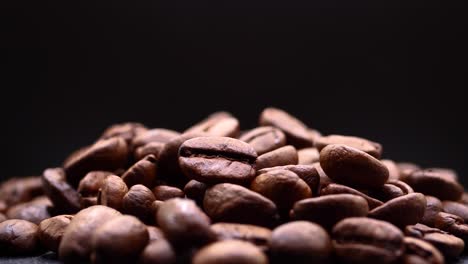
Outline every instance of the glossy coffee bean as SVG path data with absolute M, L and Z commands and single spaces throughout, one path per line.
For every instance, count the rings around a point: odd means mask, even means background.
M 138 218 L 142 221 L 146 223 L 150 223 L 154 222 L 154 218 L 153 203 L 156 199 L 152 191 L 145 186 L 140 184 L 132 186 L 122 199 L 122 212 L 127 214 L 132 215 Z
M 293 172 L 307 184 L 311 190 L 313 195 L 318 194 L 318 190 L 320 183 L 320 177 L 318 171 L 316 167 L 312 165 L 287 165 L 283 166 L 278 166 L 269 168 L 265 168 L 257 171 L 258 175 L 266 173 L 270 171 L 281 169 L 279 170 L 287 170 Z
M 260 169 L 278 166 L 287 165 L 296 165 L 298 162 L 298 157 L 297 150 L 293 146 L 289 145 L 274 150 L 266 153 L 262 155 L 258 156 L 255 164 L 256 170 Z
M 286 145 L 286 137 L 284 133 L 280 130 L 276 128 L 269 126 L 265 126 L 263 127 L 259 127 L 249 131 L 241 136 L 239 140 L 243 141 L 251 145 L 259 156 L 263 154 L 277 149 Z
M 0 222 L 0 256 L 17 255 L 24 255 L 31 254 L 37 252 L 40 247 L 38 236 L 38 226 L 35 224 L 28 221 L 15 219 L 5 220 L 7 221 Z
M 121 177 L 128 187 L 131 187 L 136 184 L 141 184 L 146 186 L 150 188 L 154 185 L 156 179 L 157 171 L 157 164 L 156 166 L 157 161 L 155 155 L 149 155 L 138 161 L 127 170 Z
M 225 137 L 198 137 L 186 141 L 181 145 L 180 150 L 179 164 L 184 174 L 188 177 L 204 183 L 233 182 L 231 183 L 246 183 L 252 180 L 255 176 L 255 170 L 254 165 L 257 155 L 252 147 L 246 143 L 236 139 Z
M 439 251 L 438 249 L 431 245 L 431 244 L 419 239 L 411 237 L 405 237 L 404 240 L 405 249 L 405 253 L 403 257 L 403 262 L 406 264 L 441 264 L 445 263 L 443 255 Z
M 236 240 L 225 240 L 223 241 L 215 242 L 203 248 L 197 252 L 193 259 L 193 264 L 208 264 L 225 263 L 248 264 L 267 264 L 268 260 L 265 254 L 257 247 L 250 243 L 242 241 Z
M 273 262 L 278 263 L 323 263 L 328 260 L 332 251 L 332 247 L 330 238 L 326 231 L 323 228 L 316 224 L 304 221 L 293 221 L 279 226 L 273 230 L 269 246 Z
M 398 181 L 390 180 L 382 186 L 378 188 L 369 191 L 369 195 L 381 201 L 385 202 L 398 197 L 409 194 L 414 192 L 414 190 L 407 184 L 401 181 Z
M 432 228 L 422 224 L 418 224 L 414 225 L 410 225 L 405 228 L 405 235 L 415 237 L 423 240 L 431 244 L 437 248 L 445 257 L 450 258 L 454 258 L 459 256 L 462 252 L 465 244 L 463 240 L 457 237 L 446 232 L 436 228 Z
M 437 169 L 427 169 L 415 171 L 411 174 L 405 178 L 405 182 L 409 184 L 415 191 L 425 193 L 423 194 L 434 196 L 442 200 L 451 200 L 455 201 L 461 198 L 463 194 L 463 188 L 453 177 L 453 175 Z
M 150 243 L 145 247 L 142 253 L 139 258 L 139 262 L 137 263 L 144 264 L 175 264 L 177 260 L 177 253 L 171 244 L 165 239 L 161 239 Z
M 449 201 L 443 201 L 442 204 L 443 211 L 450 214 L 456 215 L 460 217 L 466 222 L 468 222 L 468 206 L 465 205 L 457 202 Z
M 1 183 L 0 188 L 0 199 L 8 206 L 12 206 L 21 203 L 27 202 L 32 200 L 33 198 L 43 194 L 42 184 L 41 177 L 31 176 L 33 177 L 17 178 L 13 178 Z
M 272 201 L 265 197 L 244 187 L 234 184 L 224 183 L 215 185 L 207 189 L 204 199 L 204 210 L 211 219 L 216 222 L 232 222 L 265 226 L 272 226 L 277 220 L 277 207 Z
M 122 204 L 124 196 L 128 192 L 128 188 L 124 181 L 120 177 L 113 175 L 109 175 L 103 182 L 98 201 L 101 205 L 103 205 L 119 210 L 122 208 Z
M 298 164 L 303 165 L 311 165 L 314 163 L 319 161 L 319 152 L 316 148 L 312 147 L 310 148 L 304 148 L 297 151 L 298 155 Z
M 206 190 L 209 187 L 206 184 L 195 180 L 190 180 L 185 186 L 183 191 L 187 197 L 188 198 L 194 200 L 199 206 L 203 205 L 203 201 Z
M 391 224 L 383 221 L 360 217 L 354 217 L 345 219 L 336 224 L 332 231 L 333 243 L 336 255 L 339 260 L 344 263 L 375 263 L 376 259 L 381 263 L 393 263 L 402 256 L 404 251 L 403 234 L 398 228 Z
M 59 256 L 60 260 L 69 263 L 78 263 L 89 262 L 92 249 L 91 237 L 96 230 L 98 228 L 108 221 L 122 214 L 114 209 L 105 206 L 97 205 L 82 210 L 75 215 L 66 229 L 59 247 Z
M 284 170 L 278 169 L 280 170 L 274 170 L 261 174 L 254 179 L 251 184 L 250 189 L 266 197 L 275 203 L 279 211 L 287 215 L 294 204 L 296 202 L 300 200 L 312 197 L 312 192 L 307 184 L 292 171 Z
M 418 223 L 424 215 L 426 204 L 425 196 L 420 193 L 412 193 L 402 196 L 398 197 L 387 202 L 380 206 L 375 208 L 369 212 L 369 217 L 389 222 L 399 227 L 403 228 L 407 225 L 410 225 Z
M 259 120 L 259 124 L 262 126 L 270 126 L 275 127 L 279 129 L 285 133 L 287 139 L 287 143 L 299 148 L 312 147 L 313 143 L 312 139 L 310 136 L 306 125 L 296 118 L 282 110 L 277 108 L 270 107 L 265 109 L 261 114 Z
M 135 258 L 139 256 L 148 243 L 149 237 L 146 226 L 135 217 L 126 215 L 117 216 L 98 227 L 92 237 L 92 263 L 134 263 Z
M 17 204 L 17 205 L 10 207 L 6 213 L 6 216 L 10 219 L 20 219 L 28 221 L 33 223 L 37 225 L 38 224 L 45 219 L 52 217 L 48 209 L 53 205 L 48 198 L 44 196 L 41 196 L 36 198 L 29 202 Z
M 156 217 L 158 225 L 164 233 L 165 237 L 173 244 L 178 245 L 189 245 L 191 246 L 195 244 L 202 245 L 212 241 L 215 239 L 215 235 L 210 226 L 210 219 L 192 200 L 177 198 L 166 201 L 160 205 Z
M 132 146 L 133 148 L 137 148 L 145 145 L 149 143 L 154 142 L 166 143 L 170 141 L 172 139 L 180 135 L 181 134 L 177 132 L 172 130 L 160 128 L 154 128 L 141 133 L 132 139 Z
M 56 252 L 58 252 L 59 245 L 66 229 L 70 223 L 73 217 L 72 215 L 59 215 L 54 217 L 43 220 L 39 225 L 38 236 L 42 246 L 47 249 Z
M 104 171 L 92 171 L 86 174 L 86 175 L 80 182 L 77 190 L 81 197 L 94 197 L 98 195 L 99 190 L 102 186 L 104 181 L 107 176 L 112 175 L 112 172 Z
M 272 231 L 267 228 L 253 225 L 232 223 L 216 223 L 211 226 L 212 230 L 216 234 L 217 240 L 240 240 L 252 243 L 264 251 L 268 250 L 268 244 L 271 238 Z
M 384 203 L 367 195 L 357 190 L 347 186 L 339 184 L 334 183 L 330 183 L 325 187 L 321 189 L 320 194 L 321 196 L 337 194 L 351 194 L 359 196 L 363 198 L 367 201 L 370 210 L 382 205 Z
M 147 131 L 148 130 L 143 124 L 134 122 L 126 122 L 128 123 L 123 123 L 115 124 L 107 128 L 103 133 L 101 137 L 101 139 L 108 139 L 114 137 L 120 137 L 124 139 L 127 143 L 131 143 L 134 137 L 135 137 Z
M 320 164 L 326 175 L 332 179 L 332 180 L 345 185 L 367 188 L 377 188 L 383 185 L 387 180 L 389 176 L 388 168 L 378 160 L 366 153 L 355 148 L 349 147 L 345 145 L 329 145 L 320 152 Z
M 321 137 L 316 138 L 314 144 L 316 148 L 320 151 L 324 148 L 329 145 L 338 144 L 345 145 L 357 149 L 366 153 L 378 159 L 379 159 L 382 153 L 382 146 L 378 143 L 362 138 L 352 136 L 336 135 L 331 135 L 327 136 Z
M 301 200 L 295 203 L 291 212 L 291 218 L 297 220 L 305 220 L 317 223 L 326 229 L 331 229 L 335 224 L 343 219 L 351 217 L 366 216 L 369 210 L 368 208 L 367 201 L 363 198 L 359 196 L 350 194 L 335 194 L 333 195 L 329 195 Z
M 76 213 L 80 208 L 80 197 L 78 192 L 71 186 L 66 182 L 65 173 L 62 168 L 52 168 L 45 170 L 42 177 L 42 181 L 45 194 L 47 195 L 52 202 L 54 206 L 59 212 L 64 213 Z
M 113 171 L 126 166 L 129 150 L 127 144 L 123 138 L 117 137 L 107 139 L 98 141 L 90 147 L 64 164 L 64 169 L 66 173 L 67 180 L 72 186 L 76 187 L 81 179 L 90 171 L 101 170 Z
M 134 150 L 134 160 L 138 161 L 149 155 L 153 155 L 158 161 L 161 152 L 165 145 L 165 143 L 157 142 L 151 142 L 139 147 Z
M 420 222 L 421 223 L 428 226 L 432 226 L 433 228 L 434 224 L 435 218 L 438 213 L 442 211 L 442 202 L 438 199 L 435 197 L 425 195 L 426 201 L 426 209 L 423 217 Z
M 462 239 L 465 243 L 465 245 L 468 241 L 468 225 L 464 223 L 464 219 L 460 217 L 455 215 L 442 212 L 439 212 L 435 218 L 435 227 L 448 232 Z
M 230 114 L 226 112 L 217 112 L 212 114 L 205 119 L 186 130 L 185 133 L 205 133 L 211 136 L 228 137 L 237 137 L 240 130 L 239 121 Z
M 165 201 L 174 198 L 183 198 L 185 197 L 185 193 L 180 189 L 176 187 L 164 185 L 155 186 L 152 190 L 157 200 Z

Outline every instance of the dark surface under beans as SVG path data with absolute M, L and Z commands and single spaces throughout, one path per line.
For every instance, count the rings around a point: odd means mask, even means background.
M 465 245 L 468 241 L 468 194 L 464 193 L 456 172 L 448 168 L 424 168 L 409 162 L 400 162 L 396 157 L 386 158 L 383 145 L 368 139 L 341 135 L 324 135 L 283 110 L 271 107 L 260 113 L 258 127 L 247 128 L 229 112 L 216 112 L 184 131 L 146 127 L 142 124 L 131 122 L 112 125 L 92 142 L 64 157 L 63 167 L 45 168 L 41 176 L 14 178 L 0 184 L 0 263 L 194 263 L 198 264 L 215 263 L 396 263 L 417 264 L 467 263 Z

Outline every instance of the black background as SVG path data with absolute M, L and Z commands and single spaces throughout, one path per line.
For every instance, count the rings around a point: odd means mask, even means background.
M 2 1 L 1 16 L 2 32 L 2 68 L 1 87 L 2 149 L 1 179 L 13 176 L 40 174 L 45 168 L 60 165 L 66 154 L 95 140 L 108 125 L 116 122 L 139 121 L 151 127 L 166 127 L 182 131 L 214 110 L 228 110 L 239 118 L 243 129 L 254 127 L 262 108 L 270 105 L 283 108 L 325 134 L 336 133 L 362 136 L 383 143 L 385 157 L 400 161 L 413 161 L 424 166 L 450 167 L 458 171 L 464 183 L 468 183 L 465 159 L 467 151 L 467 106 L 461 90 L 466 87 L 466 10 L 462 1 L 375 1 L 297 0 L 287 1 L 245 0 L 223 1 L 172 0 L 166 1 L 53 1 L 46 3 L 39 1 Z

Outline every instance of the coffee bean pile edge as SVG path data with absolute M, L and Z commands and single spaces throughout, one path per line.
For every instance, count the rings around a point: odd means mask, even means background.
M 139 123 L 124 123 L 111 126 L 93 143 L 70 154 L 59 168 L 48 168 L 39 176 L 13 178 L 0 185 L 0 256 L 32 255 L 48 251 L 56 252 L 60 260 L 66 263 L 260 263 L 421 263 L 438 264 L 453 261 L 463 253 L 468 237 L 468 198 L 454 170 L 443 168 L 422 168 L 412 163 L 397 163 L 388 159 L 381 159 L 383 150 L 380 144 L 363 138 L 341 135 L 323 135 L 281 109 L 269 107 L 261 113 L 258 127 L 241 132 L 239 121 L 228 112 L 217 112 L 181 133 L 172 130 L 159 128 L 150 129 Z

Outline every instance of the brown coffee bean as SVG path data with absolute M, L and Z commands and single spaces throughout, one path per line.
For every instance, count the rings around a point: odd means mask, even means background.
M 273 170 L 278 170 L 278 169 L 290 171 L 294 173 L 305 182 L 306 182 L 309 187 L 311 190 L 313 195 L 319 194 L 318 193 L 318 188 L 320 184 L 320 177 L 318 171 L 316 167 L 311 165 L 286 165 L 284 166 L 277 166 L 269 168 L 265 168 L 257 171 L 257 174 L 263 174 Z
M 188 245 L 192 246 L 195 244 L 201 245 L 215 240 L 215 235 L 210 226 L 210 219 L 192 200 L 177 198 L 166 201 L 160 205 L 156 217 L 158 225 L 164 233 L 165 237 L 175 245 Z
M 180 148 L 179 164 L 184 174 L 188 177 L 206 183 L 228 182 L 237 183 L 246 183 L 251 181 L 255 176 L 255 172 L 254 165 L 257 155 L 252 147 L 246 143 L 236 139 L 225 137 L 200 137 L 188 140 L 183 143 Z
M 336 223 L 345 218 L 361 216 L 366 216 L 369 210 L 368 208 L 367 201 L 363 198 L 359 196 L 350 194 L 335 194 L 333 195 L 329 195 L 301 200 L 295 203 L 291 212 L 291 218 L 297 220 L 305 220 L 317 223 L 326 229 L 331 229 Z
M 132 147 L 137 148 L 145 145 L 151 142 L 155 142 L 166 143 L 170 141 L 172 139 L 180 135 L 180 133 L 172 130 L 161 128 L 155 128 L 146 131 L 133 138 L 132 143 Z
M 273 230 L 269 246 L 274 263 L 285 263 L 289 262 L 294 263 L 324 263 L 329 257 L 332 251 L 332 247 L 329 235 L 327 233 L 323 228 L 316 224 L 304 221 L 293 221 L 279 226 Z
M 465 192 L 465 194 L 464 192 L 461 198 L 458 202 L 464 204 L 464 205 L 468 205 L 468 193 Z
M 226 240 L 213 243 L 203 248 L 197 252 L 193 259 L 193 264 L 210 264 L 225 263 L 248 264 L 268 264 L 268 259 L 264 253 L 257 247 L 250 243 L 238 240 Z
M 208 216 L 215 222 L 233 222 L 266 226 L 271 226 L 276 222 L 278 217 L 277 213 L 277 209 L 275 205 L 272 201 L 265 197 L 242 186 L 226 183 L 215 185 L 207 189 L 204 199 L 204 209 Z
M 344 145 L 337 145 L 329 145 L 322 149 L 320 156 L 320 164 L 326 175 L 336 182 L 351 186 L 366 188 L 377 188 L 383 185 L 387 180 L 389 176 L 388 169 L 380 161 L 368 154 L 355 148 Z
M 135 258 L 139 256 L 148 243 L 149 237 L 146 226 L 136 218 L 133 216 L 123 215 L 121 216 L 117 216 L 98 227 L 92 237 L 92 263 L 133 263 Z
M 114 175 L 110 175 L 105 179 L 103 183 L 98 201 L 102 205 L 103 205 L 119 210 L 122 208 L 122 204 L 124 196 L 128 192 L 128 188 L 124 181 L 119 177 Z
M 287 165 L 295 165 L 298 163 L 298 159 L 297 150 L 293 146 L 289 145 L 274 150 L 266 153 L 258 157 L 255 165 L 256 169 L 260 169 L 278 166 Z
M 279 170 L 271 170 L 256 177 L 251 184 L 250 189 L 264 196 L 274 202 L 280 212 L 287 215 L 294 204 L 296 202 L 300 200 L 312 197 L 312 192 L 307 184 L 292 171 L 277 169 Z
M 183 191 L 187 197 L 188 198 L 194 200 L 199 206 L 203 206 L 203 201 L 206 190 L 208 187 L 207 185 L 201 182 L 194 180 L 190 180 L 185 186 Z
M 251 145 L 259 156 L 263 154 L 277 149 L 286 145 L 286 137 L 284 133 L 280 130 L 276 128 L 269 126 L 265 126 L 263 127 L 259 127 L 249 131 L 241 136 L 239 140 L 243 141 Z
M 322 135 L 318 130 L 314 129 L 307 128 L 307 132 L 309 136 L 309 139 L 313 142 L 311 143 L 315 143 L 316 138 L 321 137 Z
M 402 196 L 398 197 L 387 202 L 380 206 L 375 208 L 369 212 L 369 217 L 389 222 L 399 227 L 403 228 L 407 225 L 415 224 L 419 222 L 424 215 L 426 204 L 425 196 L 420 193 L 412 193 Z
M 6 212 L 6 211 L 8 207 L 5 201 L 1 200 L 0 201 L 0 213 L 2 213 Z
M 405 228 L 405 235 L 415 237 L 423 240 L 435 246 L 445 257 L 450 258 L 454 258 L 459 256 L 462 252 L 465 244 L 463 240 L 446 232 L 436 228 L 432 228 L 422 224 L 418 224 L 414 225 L 410 225 Z
M 332 234 L 335 253 L 339 260 L 344 263 L 374 263 L 378 259 L 378 263 L 394 263 L 404 252 L 403 234 L 398 228 L 387 222 L 361 217 L 346 218 L 335 225 Z
M 466 244 L 468 240 L 468 225 L 466 225 L 461 217 L 455 215 L 442 212 L 441 212 L 436 215 L 434 222 L 435 226 L 435 227 L 448 232 L 462 239 Z
M 270 107 L 265 109 L 261 114 L 259 120 L 259 124 L 262 126 L 272 126 L 278 128 L 285 133 L 287 139 L 287 143 L 299 148 L 313 147 L 313 142 L 306 125 L 296 118 L 282 110 L 277 108 Z
M 451 214 L 456 215 L 460 217 L 466 222 L 468 222 L 468 206 L 465 205 L 457 202 L 449 201 L 443 201 L 442 205 L 444 213 L 445 212 Z
M 136 184 L 141 184 L 146 186 L 150 188 L 154 185 L 157 175 L 157 164 L 156 166 L 157 161 L 154 155 L 150 155 L 138 161 L 125 172 L 121 177 L 128 187 L 131 187 Z
M 407 162 L 398 162 L 396 164 L 399 170 L 400 176 L 400 180 L 405 181 L 406 177 L 408 177 L 413 172 L 421 169 L 420 166 L 417 165 L 413 163 Z
M 42 181 L 45 194 L 47 195 L 52 202 L 56 210 L 63 213 L 75 213 L 80 210 L 80 197 L 77 191 L 71 186 L 66 182 L 65 173 L 62 168 L 51 168 L 45 170 L 42 177 Z
M 80 182 L 77 191 L 83 197 L 90 197 L 97 196 L 100 188 L 102 187 L 104 181 L 107 176 L 112 175 L 112 172 L 104 171 L 90 171 Z
M 138 161 L 149 155 L 154 155 L 156 159 L 157 160 L 158 160 L 161 152 L 165 145 L 165 143 L 157 142 L 151 142 L 139 147 L 134 150 L 134 158 L 137 162 Z
M 6 214 L 9 219 L 19 219 L 26 220 L 33 223 L 37 225 L 38 224 L 45 219 L 52 217 L 49 212 L 49 208 L 52 204 L 48 198 L 44 196 L 40 196 L 29 202 L 18 204 L 9 208 Z
M 42 183 L 40 177 L 32 176 L 33 177 L 17 178 L 12 178 L 7 181 L 3 182 L 0 186 L 0 199 L 8 206 L 12 206 L 21 203 L 27 202 L 32 200 L 33 198 L 43 194 Z
M 196 124 L 190 128 L 183 133 L 205 133 L 211 136 L 226 137 L 238 137 L 240 130 L 239 121 L 230 114 L 226 112 L 218 112 L 209 116 L 201 122 Z
M 82 210 L 75 215 L 66 229 L 59 247 L 59 256 L 60 260 L 69 263 L 76 263 L 89 262 L 92 249 L 92 245 L 91 241 L 92 235 L 96 230 L 98 228 L 108 221 L 122 214 L 114 209 L 105 206 L 97 205 Z
M 240 240 L 244 241 L 249 242 L 259 247 L 261 250 L 266 251 L 268 248 L 268 244 L 270 240 L 272 231 L 268 228 L 252 225 L 231 223 L 217 223 L 210 226 L 216 235 L 218 240 Z
M 70 223 L 73 217 L 72 215 L 59 215 L 54 217 L 43 220 L 39 225 L 38 236 L 41 243 L 46 249 L 56 252 L 58 252 L 59 245 L 66 229 Z
M 435 169 L 426 169 L 424 170 L 419 170 L 412 173 L 412 174 L 405 178 L 405 182 L 409 184 L 415 191 L 425 193 L 423 194 L 434 196 L 442 200 L 451 200 L 455 201 L 461 199 L 463 192 L 463 187 L 454 179 L 452 175 L 441 170 Z
M 318 163 L 314 163 L 313 165 L 316 169 L 319 176 L 320 181 L 319 190 L 327 186 L 331 183 L 333 183 L 333 180 L 329 178 L 323 170 L 320 164 L 320 162 L 316 162 Z
M 165 185 L 161 185 L 153 188 L 153 192 L 157 200 L 165 201 L 174 198 L 183 198 L 185 197 L 185 193 L 181 190 L 179 188 Z
M 327 146 L 336 144 L 345 145 L 357 149 L 366 153 L 378 159 L 381 157 L 382 151 L 382 146 L 378 143 L 362 138 L 352 136 L 336 135 L 330 135 L 328 136 L 320 137 L 316 138 L 314 142 L 314 146 L 320 151 Z
M 406 264 L 441 264 L 445 263 L 444 258 L 440 252 L 433 246 L 431 244 L 419 239 L 411 237 L 405 237 L 403 241 L 405 246 L 405 253 L 403 257 L 403 262 Z
M 389 172 L 389 181 L 396 181 L 400 180 L 400 169 L 397 164 L 393 161 L 388 159 L 384 159 L 380 161 L 387 167 L 387 168 Z
M 325 187 L 321 189 L 320 194 L 321 196 L 337 194 L 351 194 L 359 196 L 363 198 L 367 201 L 370 210 L 382 205 L 384 203 L 367 195 L 357 190 L 347 186 L 334 183 L 330 183 Z
M 64 164 L 67 180 L 73 187 L 77 187 L 79 182 L 88 172 L 96 170 L 104 170 L 113 171 L 126 166 L 129 150 L 124 139 L 119 137 L 115 137 L 108 139 L 100 140 L 87 149 Z
M 298 164 L 303 165 L 311 165 L 314 163 L 319 161 L 319 152 L 316 148 L 310 147 L 312 148 L 304 148 L 297 151 L 298 157 Z
M 146 223 L 154 222 L 154 213 L 152 204 L 156 199 L 152 191 L 145 186 L 140 184 L 132 186 L 122 199 L 122 210 L 124 213 L 132 215 L 138 217 L 142 221 Z
M 369 193 L 372 197 L 376 197 L 375 198 L 385 202 L 398 197 L 414 192 L 412 188 L 407 184 L 401 181 L 395 181 L 391 180 L 387 182 L 387 183 L 380 187 L 376 189 L 370 190 Z
M 7 220 L 0 223 L 0 256 L 11 255 L 24 255 L 29 254 L 36 253 L 40 247 L 38 236 L 38 226 L 35 224 L 25 220 L 11 219 L 12 220 Z
M 80 197 L 80 208 L 83 209 L 91 206 L 98 205 L 98 198 L 97 196 L 95 197 Z
M 7 220 L 6 214 L 5 216 L 3 213 L 0 213 L 0 223 L 6 220 Z
M 160 239 L 162 240 L 157 240 L 148 244 L 145 248 L 140 256 L 138 263 L 143 264 L 175 264 L 177 260 L 177 254 L 175 250 L 171 244 L 165 239 Z
M 107 128 L 103 133 L 101 137 L 101 139 L 108 139 L 114 137 L 120 137 L 124 139 L 127 143 L 131 143 L 134 137 L 135 137 L 147 131 L 148 130 L 143 124 L 134 122 L 127 122 L 129 123 L 125 123 L 115 124 Z
M 153 226 L 147 226 L 147 229 L 149 237 L 149 243 L 153 242 L 154 241 L 165 239 L 164 234 L 160 228 Z
M 438 199 L 435 197 L 425 195 L 426 201 L 426 209 L 423 217 L 420 221 L 422 224 L 430 226 L 434 226 L 434 224 L 435 218 L 438 213 L 442 211 L 442 202 Z

